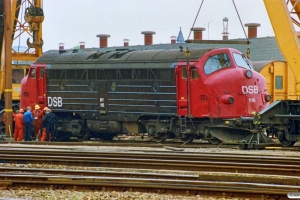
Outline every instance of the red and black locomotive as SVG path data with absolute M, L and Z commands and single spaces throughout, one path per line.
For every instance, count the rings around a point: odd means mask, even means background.
M 169 138 L 178 138 L 187 143 L 200 138 L 205 139 L 215 144 L 221 141 L 239 141 L 249 135 L 253 125 L 252 121 L 241 123 L 240 116 L 252 117 L 254 112 L 259 112 L 266 108 L 270 99 L 266 89 L 266 83 L 264 77 L 254 70 L 249 60 L 240 51 L 230 48 L 218 48 L 220 49 L 162 50 L 116 50 L 108 52 L 88 53 L 46 53 L 38 59 L 32 65 L 27 76 L 22 80 L 21 97 L 21 107 L 38 104 L 42 108 L 47 106 L 59 117 L 59 123 L 56 127 L 58 140 L 64 140 L 74 136 L 80 139 L 97 138 L 111 140 L 116 134 L 137 133 L 146 133 L 157 141 L 161 141 Z

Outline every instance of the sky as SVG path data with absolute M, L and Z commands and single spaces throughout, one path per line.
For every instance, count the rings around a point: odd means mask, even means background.
M 177 37 L 181 26 L 182 32 L 185 40 L 188 39 L 189 34 L 196 18 L 194 27 L 202 27 L 206 29 L 203 33 L 203 39 L 218 40 L 222 39 L 223 25 L 223 18 L 228 17 L 228 25 L 229 39 L 245 38 L 243 26 L 247 35 L 247 29 L 243 24 L 250 23 L 259 23 L 262 25 L 257 29 L 258 37 L 274 36 L 272 28 L 264 5 L 263 0 L 234 0 L 238 12 L 237 14 L 232 0 L 205 0 L 198 15 L 197 20 L 196 16 L 201 4 L 202 0 L 108 0 L 43 0 L 43 7 L 45 18 L 43 24 L 43 38 L 44 42 L 43 51 L 58 49 L 60 43 L 64 43 L 65 49 L 70 49 L 76 46 L 81 42 L 85 42 L 86 48 L 99 47 L 99 38 L 95 35 L 102 34 L 109 34 L 108 43 L 108 47 L 119 46 L 123 46 L 123 39 L 129 39 L 129 45 L 144 45 L 144 35 L 140 33 L 143 31 L 153 31 L 157 33 L 153 37 L 153 44 L 170 43 L 172 35 Z M 242 25 L 238 17 L 238 13 L 241 18 Z M 192 32 L 189 39 L 193 39 Z

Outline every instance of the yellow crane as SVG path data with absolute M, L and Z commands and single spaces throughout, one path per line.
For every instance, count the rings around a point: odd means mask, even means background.
M 284 57 L 294 74 L 295 75 L 296 83 L 294 86 L 295 88 L 295 94 L 297 95 L 297 99 L 299 99 L 300 93 L 300 55 L 299 36 L 299 32 L 296 31 L 296 27 L 300 28 L 300 21 L 299 23 L 300 13 L 300 1 L 296 0 L 263 0 L 271 23 L 273 28 L 278 45 Z
M 42 36 L 42 23 L 44 19 L 44 15 L 42 7 L 42 0 L 0 0 L 0 14 L 4 20 L 0 20 L 4 24 L 0 24 L 0 42 L 1 46 L 0 53 L 1 54 L 0 61 L 1 66 L 0 75 L 0 106 L 1 114 L 5 113 L 6 114 L 1 116 L 6 119 L 5 133 L 11 136 L 12 128 L 12 105 L 17 105 L 20 100 L 20 96 L 21 80 L 26 74 L 32 62 L 42 55 L 42 47 L 43 43 Z M 25 36 L 27 39 L 27 47 L 22 43 Z M 14 44 L 17 48 L 12 48 Z M 5 106 L 4 110 L 1 109 Z
M 253 119 L 253 124 L 256 126 L 257 130 L 265 130 L 271 134 L 275 134 L 282 145 L 287 146 L 292 146 L 298 141 L 300 141 L 300 71 L 300 54 L 299 35 L 296 29 L 300 27 L 300 0 L 264 0 L 264 2 L 269 18 L 273 28 L 278 45 L 288 65 L 294 76 L 288 76 L 294 84 L 291 90 L 295 96 L 289 96 L 292 98 L 284 98 L 280 100 L 276 100 L 265 109 L 259 113 L 255 113 Z M 277 78 L 275 76 L 270 78 Z

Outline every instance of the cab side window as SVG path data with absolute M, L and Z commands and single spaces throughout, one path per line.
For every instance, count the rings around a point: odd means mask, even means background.
M 42 68 L 40 68 L 40 77 L 41 79 L 44 78 L 44 69 Z
M 30 73 L 30 78 L 36 78 L 36 70 L 37 69 L 33 68 Z
M 204 70 L 205 74 L 209 75 L 210 74 L 214 72 L 223 68 L 229 67 L 232 66 L 231 62 L 228 55 L 225 53 L 221 53 L 223 54 L 218 54 L 211 57 L 207 60 L 204 66 Z
M 196 67 L 192 67 L 191 70 L 192 79 L 198 79 L 199 77 L 199 73 L 198 75 L 197 68 Z

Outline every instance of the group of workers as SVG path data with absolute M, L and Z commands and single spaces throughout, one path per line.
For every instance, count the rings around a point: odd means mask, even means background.
M 16 111 L 16 112 L 13 116 L 15 124 L 14 133 L 14 141 L 31 141 L 33 137 L 36 138 L 36 141 L 55 141 L 55 133 L 54 124 L 58 122 L 57 116 L 53 113 L 51 111 L 48 107 L 46 107 L 42 110 L 41 110 L 39 105 L 35 105 L 35 109 L 32 111 L 31 105 L 27 107 L 26 112 L 22 108 Z M 43 137 L 43 132 L 46 132 L 46 137 Z

